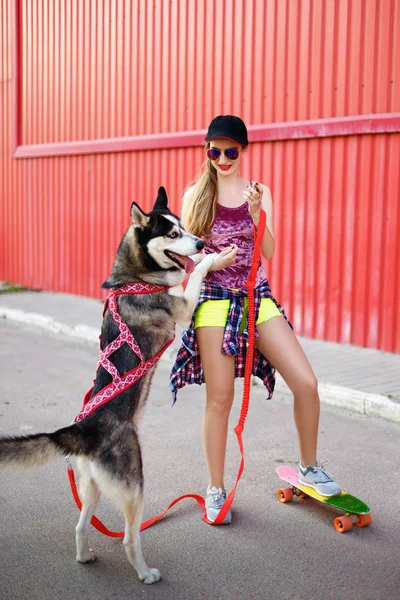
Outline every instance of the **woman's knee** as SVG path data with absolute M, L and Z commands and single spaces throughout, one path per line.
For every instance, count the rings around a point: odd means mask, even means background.
M 219 390 L 214 390 L 210 392 L 207 392 L 207 409 L 219 414 L 229 414 L 232 406 L 234 395 L 234 390 L 228 389 L 221 389 Z
M 291 390 L 294 395 L 301 395 L 314 396 L 318 395 L 318 381 L 313 372 L 309 374 L 303 374 L 295 379 L 296 380 L 291 381 L 289 386 Z

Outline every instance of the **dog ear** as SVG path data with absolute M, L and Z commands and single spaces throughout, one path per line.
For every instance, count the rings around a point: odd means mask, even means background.
M 168 207 L 168 199 L 167 194 L 165 188 L 161 186 L 158 191 L 158 195 L 154 205 L 153 210 L 162 209 L 167 209 Z
M 147 226 L 149 222 L 149 216 L 143 212 L 136 202 L 133 202 L 131 206 L 131 213 L 132 223 L 133 225 L 138 227 L 143 228 Z
M 105 289 L 112 289 L 113 287 L 117 287 L 117 283 L 113 282 L 112 274 L 109 278 L 102 283 L 101 287 Z

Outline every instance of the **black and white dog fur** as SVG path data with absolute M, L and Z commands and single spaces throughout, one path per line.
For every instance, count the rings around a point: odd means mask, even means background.
M 123 512 L 125 519 L 125 533 L 123 541 L 128 559 L 137 572 L 139 579 L 149 585 L 162 577 L 157 569 L 148 567 L 141 551 L 140 531 L 143 509 L 143 472 L 140 446 L 137 431 L 139 415 L 146 402 L 155 368 L 118 396 L 79 422 L 50 433 L 0 438 L 0 469 L 14 470 L 40 467 L 60 455 L 77 457 L 80 496 L 83 505 L 76 531 L 77 561 L 83 563 L 92 562 L 96 558 L 88 543 L 90 521 L 95 511 L 101 492 L 110 497 Z M 198 298 L 202 282 L 212 264 L 215 255 L 198 254 L 204 247 L 203 241 L 185 231 L 179 218 L 169 210 L 165 189 L 161 187 L 152 211 L 147 214 L 134 202 L 131 207 L 132 222 L 120 243 L 110 276 L 103 284 L 103 288 L 115 288 L 134 281 L 145 282 L 170 287 L 165 291 L 141 295 L 118 295 L 118 311 L 128 325 L 146 360 L 157 354 L 173 336 L 176 322 L 185 325 L 189 323 Z M 125 344 L 109 357 L 122 376 L 140 363 L 138 358 Z M 119 330 L 107 309 L 103 319 L 101 344 L 103 349 L 118 336 Z M 111 375 L 101 366 L 97 372 L 92 397 L 111 382 Z M 181 285 L 191 272 L 185 292 Z

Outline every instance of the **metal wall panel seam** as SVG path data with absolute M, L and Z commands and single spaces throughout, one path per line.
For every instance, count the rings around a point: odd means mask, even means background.
M 248 126 L 250 142 L 263 141 L 273 142 L 294 139 L 303 139 L 385 133 L 400 133 L 400 113 L 361 115 L 328 119 L 319 119 L 299 122 L 252 125 Z M 151 134 L 117 138 L 86 140 L 80 141 L 25 145 L 18 146 L 12 155 L 16 158 L 59 156 L 64 156 L 76 154 L 110 153 L 125 151 L 135 151 L 162 148 L 176 148 L 203 145 L 206 130 L 195 130 L 189 131 L 160 134 Z

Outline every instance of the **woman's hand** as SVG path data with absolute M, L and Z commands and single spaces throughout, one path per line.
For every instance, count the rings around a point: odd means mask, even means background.
M 255 182 L 250 182 L 250 184 L 243 192 L 244 197 L 248 204 L 248 209 L 252 219 L 258 223 L 259 219 L 263 192 L 262 186 Z
M 211 267 L 209 270 L 211 271 L 215 271 L 223 269 L 234 264 L 236 260 L 236 256 L 238 251 L 238 247 L 233 244 L 223 250 L 218 254 L 217 254 Z

